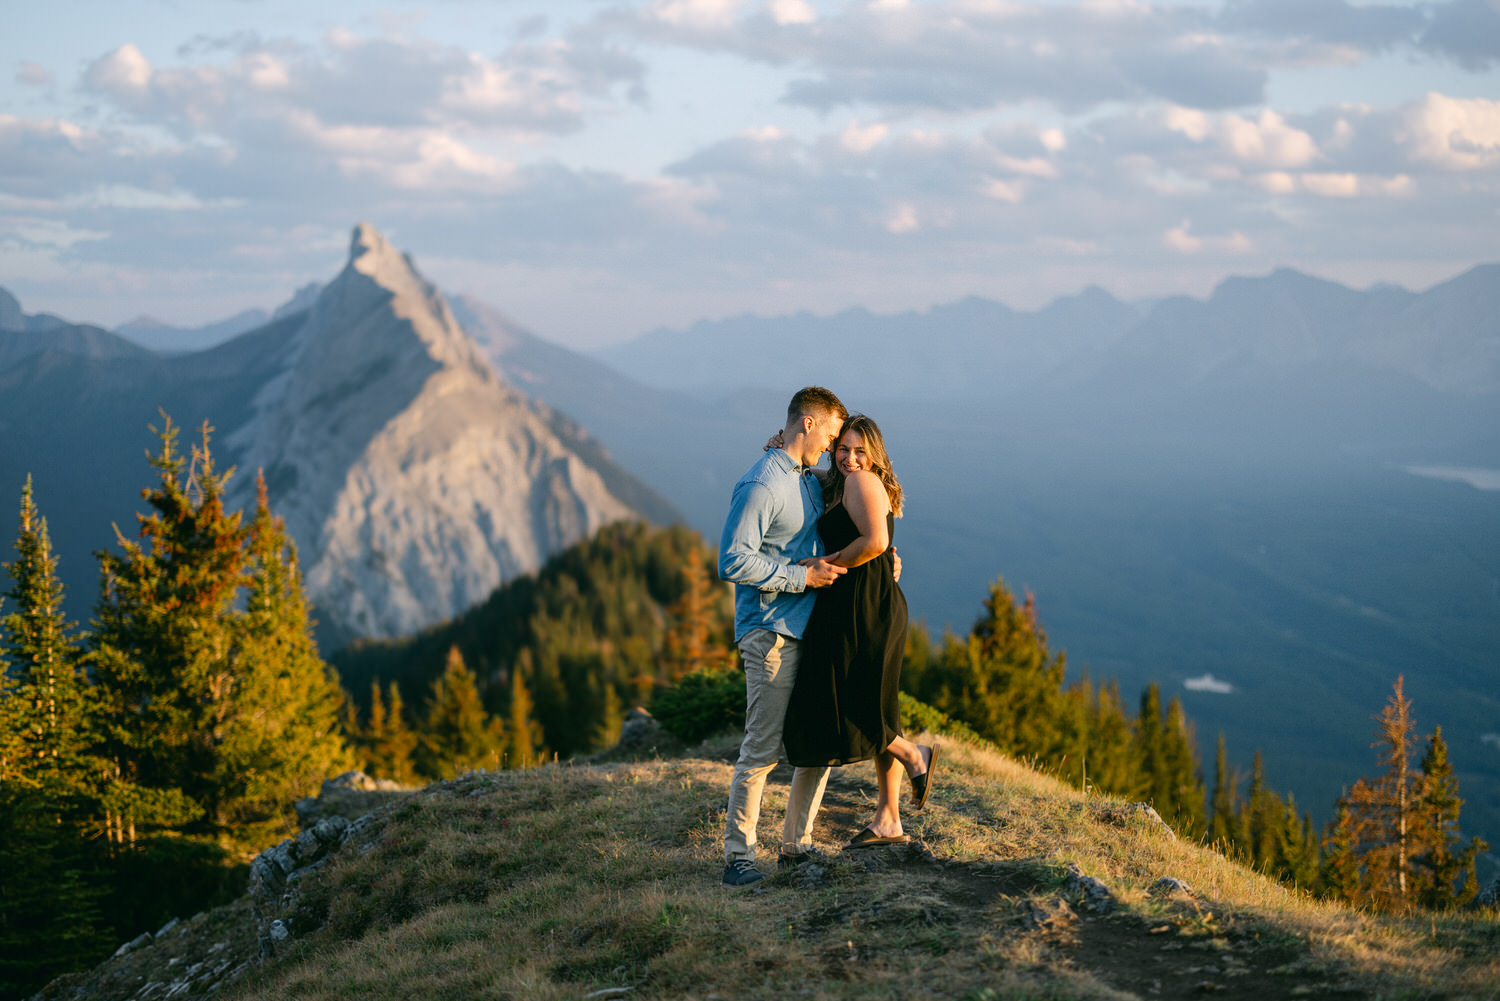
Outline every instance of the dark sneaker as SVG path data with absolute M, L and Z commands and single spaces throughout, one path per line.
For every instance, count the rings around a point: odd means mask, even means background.
M 722 880 L 722 886 L 729 888 L 738 888 L 752 885 L 764 879 L 765 875 L 758 870 L 754 861 L 749 859 L 738 859 L 726 865 Z
M 827 857 L 824 852 L 816 848 L 810 848 L 801 853 L 790 853 L 783 851 L 779 853 L 777 866 L 779 871 L 793 869 L 807 862 L 823 863 L 827 861 Z

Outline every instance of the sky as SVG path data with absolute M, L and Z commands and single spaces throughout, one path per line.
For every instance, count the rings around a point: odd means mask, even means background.
M 297 287 L 338 273 L 355 223 L 372 222 L 444 290 L 478 296 L 545 338 L 583 350 L 704 318 L 866 308 L 891 313 L 980 295 L 1028 309 L 1095 284 L 1124 300 L 1209 292 L 1222 278 L 1291 267 L 1361 288 L 1381 281 L 1421 290 L 1500 255 L 1500 0 L 1350 3 L 1345 0 L 546 0 L 394 0 L 58 0 L 12 6 L 0 47 L 0 281 L 26 309 L 112 327 L 143 314 L 186 327 L 286 301 Z

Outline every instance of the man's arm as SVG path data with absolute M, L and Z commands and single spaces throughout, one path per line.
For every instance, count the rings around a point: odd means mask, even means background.
M 774 495 L 761 483 L 741 483 L 734 493 L 721 540 L 718 571 L 722 580 L 763 590 L 802 592 L 808 585 L 808 571 L 806 567 L 777 563 L 764 556 L 759 549 L 774 515 Z

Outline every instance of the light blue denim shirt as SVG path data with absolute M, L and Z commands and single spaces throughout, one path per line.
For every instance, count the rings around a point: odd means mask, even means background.
M 770 449 L 736 484 L 721 540 L 718 568 L 721 579 L 735 583 L 735 642 L 758 627 L 800 640 L 817 596 L 806 589 L 807 569 L 796 564 L 804 558 L 823 554 L 816 524 L 824 509 L 821 486 L 808 468 L 799 465 L 783 449 Z

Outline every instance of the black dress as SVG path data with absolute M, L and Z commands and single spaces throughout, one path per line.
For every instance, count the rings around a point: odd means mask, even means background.
M 870 759 L 900 735 L 899 682 L 908 625 L 906 598 L 893 578 L 894 554 L 889 548 L 875 559 L 850 569 L 833 584 L 820 591 L 802 641 L 798 672 L 786 717 L 783 738 L 790 762 L 798 766 L 838 765 Z M 824 513 L 817 526 L 827 552 L 839 551 L 861 534 L 842 503 Z M 887 514 L 888 535 L 893 538 L 895 518 Z

